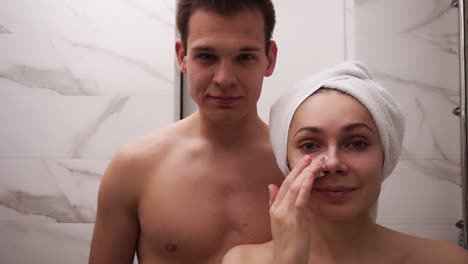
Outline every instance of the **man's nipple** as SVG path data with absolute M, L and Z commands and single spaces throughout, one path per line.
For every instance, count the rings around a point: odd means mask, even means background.
M 171 242 L 167 243 L 165 247 L 166 251 L 171 252 L 176 251 L 177 249 L 177 245 L 173 243 L 169 243 Z

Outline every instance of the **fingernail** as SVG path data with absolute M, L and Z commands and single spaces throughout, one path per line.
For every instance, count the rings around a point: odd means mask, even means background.
M 327 168 L 326 167 L 326 163 L 328 159 L 328 158 L 325 154 L 321 159 L 322 170 L 323 169 Z
M 316 177 L 319 178 L 326 176 L 324 175 L 326 174 L 322 171 L 318 172 L 320 173 L 317 173 Z
M 320 160 L 322 163 L 326 163 L 328 159 L 329 158 L 325 155 L 323 156 L 322 156 Z

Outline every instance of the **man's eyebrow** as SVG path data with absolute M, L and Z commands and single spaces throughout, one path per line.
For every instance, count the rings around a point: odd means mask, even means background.
M 242 46 L 240 49 L 241 52 L 247 52 L 256 51 L 260 51 L 261 49 L 260 47 L 252 46 Z
M 216 49 L 212 47 L 208 46 L 196 46 L 191 49 L 198 52 L 216 52 Z M 240 52 L 245 52 L 260 51 L 261 49 L 260 47 L 252 46 L 241 46 L 239 49 Z
M 194 51 L 198 51 L 213 52 L 215 51 L 215 49 L 211 47 L 207 46 L 197 46 L 193 48 Z

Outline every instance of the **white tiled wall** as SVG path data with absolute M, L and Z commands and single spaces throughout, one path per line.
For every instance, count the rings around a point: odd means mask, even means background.
M 125 143 L 154 129 L 168 124 L 176 120 L 175 73 L 173 42 L 175 37 L 175 0 L 133 0 L 129 1 L 93 0 L 0 0 L 0 264 L 39 263 L 86 263 L 96 211 L 97 192 L 101 176 L 114 152 Z
M 176 119 L 177 111 L 174 73 L 175 0 L 132 0 L 126 1 L 104 0 L 0 0 L 0 149 L 0 262 L 5 264 L 30 263 L 86 263 L 95 215 L 97 191 L 101 176 L 115 150 L 124 143 L 155 128 L 171 123 Z M 408 118 L 404 154 L 394 174 L 385 182 L 381 197 L 378 221 L 397 230 L 427 237 L 456 241 L 457 231 L 453 225 L 461 216 L 461 191 L 458 119 L 449 112 L 459 103 L 457 10 L 450 7 L 450 0 L 417 0 L 343 1 L 299 0 L 292 4 L 287 1 L 275 0 L 278 23 L 274 35 L 279 47 L 277 67 L 273 76 L 266 79 L 259 107 L 260 116 L 267 121 L 270 104 L 293 83 L 307 75 L 348 58 L 358 58 L 367 63 L 381 82 L 396 96 Z
M 345 45 L 344 0 L 297 0 L 293 3 L 289 1 L 279 0 L 274 1 L 277 13 L 277 23 L 273 37 L 277 41 L 278 47 L 278 55 L 277 62 L 274 74 L 270 77 L 265 79 L 261 97 L 259 101 L 259 115 L 263 120 L 268 121 L 269 111 L 271 104 L 284 92 L 291 88 L 293 84 L 311 74 L 325 68 L 341 62 L 345 59 Z
M 451 0 L 386 0 L 376 1 L 352 0 L 347 2 L 347 21 L 353 24 L 349 28 L 348 40 L 349 58 L 356 58 L 365 62 L 371 69 L 376 78 L 395 96 L 407 118 L 403 154 L 396 170 L 384 184 L 380 200 L 378 222 L 404 232 L 430 238 L 447 240 L 457 242 L 457 230 L 454 225 L 462 216 L 460 149 L 460 120 L 450 112 L 459 104 L 460 95 L 458 9 L 451 6 Z

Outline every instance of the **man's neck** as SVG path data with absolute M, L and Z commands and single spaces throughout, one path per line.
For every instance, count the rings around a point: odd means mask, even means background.
M 191 117 L 195 119 L 198 125 L 197 129 L 201 137 L 208 139 L 212 143 L 221 147 L 231 147 L 242 146 L 253 141 L 258 141 L 260 138 L 268 136 L 268 126 L 262 121 L 258 115 L 250 116 L 234 121 L 215 122 L 202 115 L 198 111 Z

